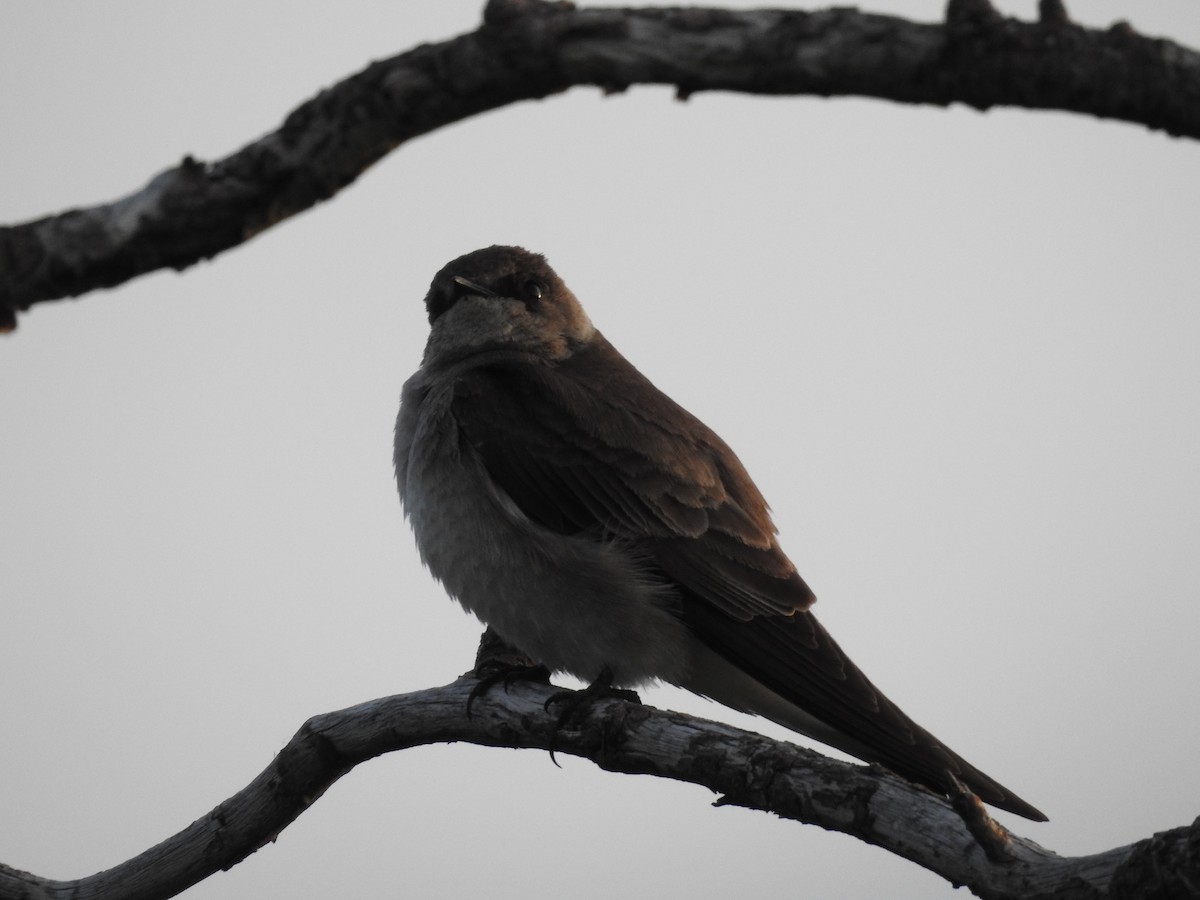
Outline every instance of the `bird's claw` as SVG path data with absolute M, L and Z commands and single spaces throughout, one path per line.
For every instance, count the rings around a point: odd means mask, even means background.
M 551 738 L 549 750 L 552 761 L 558 765 L 555 755 L 555 746 L 557 735 L 562 731 L 575 725 L 594 702 L 603 699 L 616 699 L 641 706 L 642 701 L 636 691 L 613 687 L 612 683 L 613 677 L 610 669 L 604 668 L 596 679 L 584 688 L 579 690 L 560 690 L 551 695 L 542 705 L 548 713 L 552 705 L 560 705 L 560 709 Z
M 488 661 L 474 669 L 474 673 L 479 680 L 469 693 L 466 705 L 467 718 L 471 717 L 473 704 L 477 698 L 482 696 L 497 684 L 502 683 L 506 693 L 513 683 L 523 681 L 533 681 L 549 683 L 550 673 L 546 666 L 516 664 L 493 661 Z

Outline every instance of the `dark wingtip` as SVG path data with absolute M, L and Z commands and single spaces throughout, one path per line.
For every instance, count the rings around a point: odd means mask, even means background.
M 1008 802 L 1001 804 L 997 804 L 998 808 L 1014 813 L 1032 821 L 1039 822 L 1046 822 L 1050 820 L 1046 815 L 1036 808 L 1017 797 L 1011 797 Z
M 990 799 L 981 795 L 983 801 L 994 807 L 1014 814 L 1035 822 L 1046 822 L 1050 819 L 1039 810 L 1016 796 L 1009 794 L 1003 799 Z
M 984 802 L 996 808 L 1015 814 L 1032 821 L 1041 822 L 1049 821 L 1048 817 L 1038 809 L 1025 801 L 1011 791 L 977 770 L 974 770 L 975 777 L 963 776 L 965 783 Z

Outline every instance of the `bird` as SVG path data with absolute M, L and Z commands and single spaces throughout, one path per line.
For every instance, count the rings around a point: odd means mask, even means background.
M 719 436 L 656 387 L 609 343 L 543 256 L 520 247 L 495 245 L 457 257 L 437 272 L 424 299 L 431 329 L 418 370 L 404 383 L 395 433 L 394 462 L 401 501 L 424 565 L 455 600 L 514 648 L 551 671 L 568 673 L 588 683 L 634 687 L 670 683 L 740 711 L 753 713 L 945 795 L 959 796 L 963 784 L 985 803 L 1037 822 L 1046 815 L 961 757 L 906 715 L 855 665 L 809 610 L 816 597 L 780 547 L 768 505 L 734 452 Z

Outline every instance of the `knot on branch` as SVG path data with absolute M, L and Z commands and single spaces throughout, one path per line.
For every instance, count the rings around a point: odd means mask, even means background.
M 572 12 L 575 8 L 574 3 L 569 0 L 488 0 L 483 13 L 483 21 L 485 25 L 502 27 L 515 20 L 536 17 L 547 18 L 559 12 Z
M 481 81 L 488 90 L 493 82 L 515 79 L 524 84 L 532 96 L 543 97 L 566 89 L 571 84 L 561 70 L 560 58 L 565 40 L 580 31 L 621 37 L 625 35 L 626 23 L 617 10 L 610 16 L 603 11 L 591 16 L 580 15 L 569 0 L 489 0 L 484 11 L 482 27 L 472 35 L 466 36 L 466 42 L 477 51 L 476 56 L 465 68 L 484 70 L 497 69 Z M 479 58 L 478 53 L 488 57 L 486 61 Z
M 1063 0 L 1039 0 L 1038 10 L 1040 23 L 1051 25 L 1070 25 L 1070 18 Z
M 1003 17 L 995 8 L 989 0 L 948 0 L 946 11 L 946 24 L 951 33 L 961 30 L 973 30 L 994 25 L 1001 21 Z

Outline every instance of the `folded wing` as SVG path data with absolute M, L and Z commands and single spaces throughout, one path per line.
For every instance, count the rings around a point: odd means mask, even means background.
M 947 794 L 953 791 L 951 772 L 990 804 L 1039 821 L 1046 817 L 945 747 L 883 695 L 850 660 L 808 610 L 815 598 L 777 543 L 768 507 L 735 455 L 717 435 L 659 391 L 598 334 L 586 347 L 553 369 L 538 363 L 501 363 L 467 371 L 457 380 L 453 409 L 464 438 L 479 452 L 493 480 L 531 520 L 557 532 L 620 542 L 678 590 L 682 617 L 708 654 L 688 687 L 733 707 L 760 714 Z

